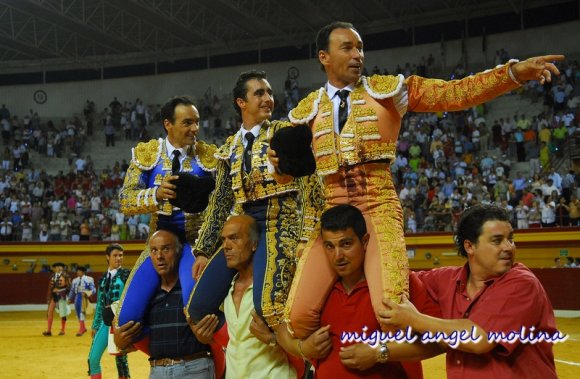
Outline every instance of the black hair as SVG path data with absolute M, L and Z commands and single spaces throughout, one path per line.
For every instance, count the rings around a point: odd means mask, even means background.
M 124 248 L 119 244 L 111 244 L 107 246 L 106 251 L 106 255 L 109 257 L 113 250 L 117 250 L 124 251 Z
M 473 243 L 477 243 L 480 235 L 481 235 L 483 226 L 487 221 L 504 221 L 509 223 L 510 221 L 509 215 L 505 209 L 494 205 L 476 205 L 467 209 L 462 215 L 455 231 L 454 238 L 455 244 L 458 250 L 458 255 L 465 257 L 467 257 L 467 253 L 464 247 L 464 241 L 470 241 Z
M 176 106 L 181 105 L 194 105 L 193 100 L 188 96 L 178 96 L 170 98 L 162 107 L 160 112 L 162 125 L 165 119 L 169 120 L 172 125 L 175 121 L 175 110 Z M 163 126 L 166 132 L 165 126 Z
M 250 80 L 254 79 L 259 80 L 267 80 L 267 75 L 265 71 L 251 70 L 250 71 L 242 72 L 237 79 L 236 84 L 232 92 L 233 94 L 233 105 L 237 114 L 241 119 L 241 110 L 236 101 L 239 98 L 247 100 L 247 87 L 246 83 Z
M 349 29 L 356 30 L 352 23 L 339 21 L 335 21 L 321 28 L 318 32 L 316 38 L 316 52 L 317 56 L 321 50 L 328 51 L 329 45 L 329 38 L 331 33 L 336 29 Z M 324 71 L 324 66 L 321 65 L 321 67 Z
M 321 217 L 321 229 L 331 231 L 343 231 L 351 227 L 359 239 L 362 240 L 367 231 L 366 223 L 361 211 L 357 208 L 348 204 L 341 204 L 326 210 Z

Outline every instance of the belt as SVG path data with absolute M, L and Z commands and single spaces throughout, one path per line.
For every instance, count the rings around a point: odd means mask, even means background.
M 212 356 L 211 352 L 207 351 L 204 351 L 196 353 L 190 355 L 179 358 L 162 358 L 153 360 L 149 360 L 150 365 L 151 367 L 164 366 L 170 366 L 178 364 L 181 364 L 195 360 L 203 358 L 211 358 Z

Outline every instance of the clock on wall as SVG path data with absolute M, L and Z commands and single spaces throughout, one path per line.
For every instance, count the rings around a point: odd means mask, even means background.
M 44 104 L 47 100 L 47 93 L 43 90 L 38 90 L 34 92 L 33 97 L 34 101 L 38 104 Z

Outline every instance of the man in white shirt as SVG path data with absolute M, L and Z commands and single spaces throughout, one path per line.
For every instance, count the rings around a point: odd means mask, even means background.
M 258 245 L 258 227 L 256 222 L 252 217 L 245 215 L 231 217 L 224 225 L 221 235 L 227 267 L 237 271 L 228 294 L 224 303 L 224 312 L 228 327 L 229 340 L 226 352 L 226 379 L 243 378 L 296 378 L 296 371 L 289 362 L 284 350 L 277 344 L 275 335 L 257 315 L 254 309 L 253 292 L 253 257 Z M 203 343 L 211 343 L 214 332 L 219 323 L 218 316 L 213 314 L 206 316 L 192 328 L 198 340 Z

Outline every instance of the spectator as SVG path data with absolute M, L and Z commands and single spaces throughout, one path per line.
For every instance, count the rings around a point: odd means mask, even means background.
M 565 196 L 561 196 L 555 209 L 556 219 L 556 225 L 561 226 L 570 226 L 570 209 L 566 202 Z
M 575 262 L 575 259 L 572 257 L 567 257 L 567 262 L 564 266 L 564 267 L 569 268 L 574 268 L 578 267 Z
M 3 241 L 12 241 L 13 237 L 12 232 L 13 234 L 13 224 L 7 216 L 5 216 L 0 223 L 0 240 Z
M 568 205 L 569 207 L 570 226 L 580 226 L 580 201 L 576 195 L 571 195 L 570 201 Z
M 551 200 L 551 196 L 544 196 L 544 201 L 540 204 L 541 218 L 541 223 L 542 227 L 554 227 L 556 224 L 555 202 Z

